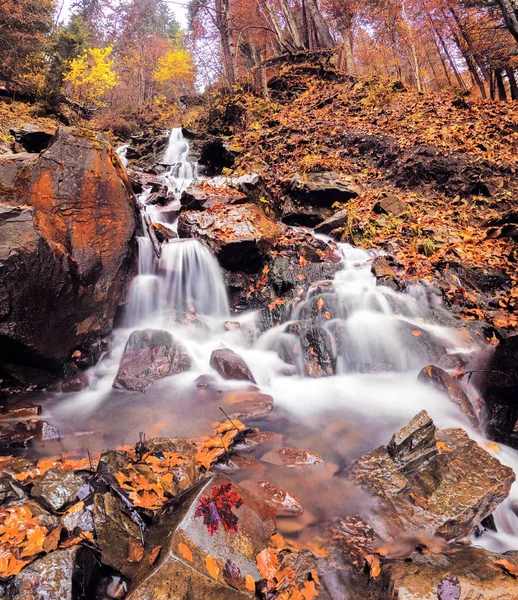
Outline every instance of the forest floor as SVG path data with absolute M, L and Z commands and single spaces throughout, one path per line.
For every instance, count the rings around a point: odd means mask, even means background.
M 396 82 L 375 78 L 363 79 L 349 78 L 325 65 L 303 64 L 286 66 L 269 83 L 270 101 L 242 89 L 229 96 L 217 96 L 204 118 L 198 118 L 193 126 L 228 136 L 228 146 L 236 155 L 237 173 L 260 172 L 271 195 L 263 208 L 275 214 L 295 172 L 306 178 L 311 173 L 329 171 L 353 177 L 363 192 L 342 207 L 348 210 L 348 223 L 341 231 L 341 239 L 366 248 L 383 248 L 389 253 L 402 279 L 426 279 L 440 286 L 448 304 L 469 320 L 487 319 L 498 329 L 516 329 L 518 325 L 517 222 L 518 181 L 518 114 L 513 103 L 490 102 L 445 91 L 423 94 Z M 379 200 L 386 196 L 399 199 L 397 214 L 379 209 Z M 456 276 L 448 277 L 450 268 Z

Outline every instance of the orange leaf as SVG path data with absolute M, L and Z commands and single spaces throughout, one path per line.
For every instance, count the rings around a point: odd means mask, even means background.
M 245 577 L 245 588 L 251 591 L 255 593 L 256 589 L 254 578 L 250 574 L 246 574 Z
M 208 555 L 207 555 L 205 559 L 205 565 L 209 573 L 213 578 L 217 580 L 219 576 L 220 570 L 220 568 L 216 561 L 212 556 Z
M 161 546 L 156 546 L 150 553 L 147 560 L 148 560 L 148 564 L 151 566 L 155 563 L 161 550 Z
M 261 575 L 264 579 L 268 580 L 274 577 L 278 571 L 279 565 L 278 559 L 276 555 L 268 548 L 266 548 L 257 555 L 256 560 L 257 567 Z
M 369 566 L 370 572 L 370 577 L 375 578 L 380 574 L 381 570 L 381 565 L 379 557 L 372 554 L 368 554 L 365 558 Z
M 301 591 L 304 600 L 312 600 L 318 596 L 319 594 L 317 590 L 316 589 L 315 582 L 313 581 L 305 581 L 303 589 Z
M 317 302 L 317 306 L 320 311 L 323 308 L 324 304 L 324 300 L 321 298 L 319 298 Z
M 329 311 L 325 311 L 324 314 L 325 319 L 329 320 L 331 317 L 331 315 Z
M 126 558 L 129 563 L 139 563 L 142 559 L 144 555 L 144 549 L 141 541 L 136 539 L 130 536 L 128 544 L 128 553 Z
M 180 542 L 178 546 L 178 549 L 180 553 L 184 558 L 190 562 L 192 562 L 193 558 L 192 552 L 190 548 L 184 543 Z
M 416 337 L 420 336 L 422 332 L 421 331 L 417 329 L 412 331 L 412 335 L 416 336 Z
M 61 534 L 63 527 L 62 525 L 58 525 L 48 534 L 43 543 L 43 548 L 46 553 L 52 552 L 52 551 L 56 550 L 59 544 Z
M 444 442 L 438 441 L 437 443 L 436 441 L 436 446 L 439 454 L 440 454 L 444 452 L 451 452 L 451 450 Z
M 513 577 L 518 578 L 518 566 L 514 564 L 507 560 L 502 559 L 500 560 L 493 561 L 493 564 L 499 567 L 507 573 Z

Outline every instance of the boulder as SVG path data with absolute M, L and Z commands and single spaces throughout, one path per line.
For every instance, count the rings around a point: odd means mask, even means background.
M 25 385 L 46 385 L 56 378 L 73 375 L 76 368 L 71 359 L 72 353 L 78 349 L 99 359 L 97 343 L 111 332 L 114 317 L 133 265 L 133 239 L 137 222 L 135 204 L 129 181 L 116 153 L 103 137 L 88 130 L 61 127 L 47 150 L 39 154 L 8 155 L 0 157 L 0 376 Z
M 336 367 L 336 361 L 335 350 L 333 346 L 334 341 L 330 332 L 326 329 L 318 325 L 314 325 L 299 321 L 296 321 L 289 324 L 285 329 L 286 333 L 297 337 L 300 343 L 300 347 L 296 344 L 290 349 L 293 354 L 290 356 L 285 354 L 280 357 L 290 364 L 300 365 L 299 352 L 302 359 L 303 371 L 304 375 L 315 378 L 334 375 Z
M 261 579 L 256 564 L 256 555 L 265 548 L 275 528 L 275 512 L 272 507 L 221 475 L 216 475 L 201 482 L 177 499 L 169 503 L 156 517 L 146 536 L 145 554 L 133 579 L 127 600 L 187 600 L 193 598 L 208 600 L 238 600 L 255 598 L 255 586 Z
M 224 379 L 245 380 L 255 383 L 255 380 L 248 366 L 242 357 L 237 354 L 230 349 L 226 348 L 222 349 L 218 349 L 213 351 L 210 358 L 210 366 L 218 372 Z
M 381 576 L 384 587 L 381 597 L 385 600 L 454 600 L 510 600 L 517 597 L 518 584 L 516 578 L 518 567 L 518 552 L 510 552 L 503 554 L 493 553 L 478 547 L 469 546 L 457 548 L 452 552 L 436 557 L 419 557 L 414 561 L 397 561 L 383 566 Z M 445 588 L 451 590 L 450 594 L 439 592 Z M 453 590 L 457 590 L 458 595 L 453 594 Z M 514 576 L 509 570 L 514 570 Z
M 31 496 L 39 502 L 45 507 L 54 512 L 58 512 L 62 511 L 70 504 L 77 500 L 77 495 L 84 482 L 83 478 L 69 470 L 52 468 L 46 471 L 42 478 L 36 482 L 31 491 Z
M 319 173 L 310 173 L 303 177 L 297 173 L 290 182 L 290 195 L 301 203 L 323 207 L 330 207 L 337 202 L 347 202 L 352 198 L 359 196 L 361 190 L 351 177 L 347 176 L 340 177 L 337 173 L 331 172 L 321 172 Z
M 197 238 L 207 245 L 216 255 L 222 267 L 231 270 L 255 270 L 261 265 L 263 257 L 267 255 L 273 244 L 282 234 L 282 229 L 273 221 L 267 218 L 260 208 L 253 204 L 244 204 L 236 206 L 219 205 L 202 212 L 192 211 L 182 213 L 178 220 L 178 232 L 181 238 Z
M 396 195 L 392 193 L 383 192 L 380 198 L 373 208 L 374 212 L 381 214 L 387 214 L 396 216 L 400 216 L 404 212 L 407 210 L 407 206 L 406 202 Z
M 418 376 L 418 380 L 431 385 L 446 395 L 466 416 L 475 429 L 480 430 L 480 422 L 470 401 L 467 395 L 456 380 L 451 377 L 448 373 L 439 367 L 432 365 L 428 365 L 422 369 Z
M 144 392 L 158 379 L 189 370 L 191 366 L 191 359 L 183 345 L 174 339 L 170 333 L 160 330 L 147 329 L 134 331 L 129 337 L 113 386 L 118 389 L 134 390 Z
M 235 159 L 235 155 L 229 147 L 227 143 L 220 138 L 213 138 L 208 140 L 203 144 L 198 162 L 206 175 L 212 176 L 221 174 L 224 168 L 230 168 L 234 165 Z
M 344 475 L 365 491 L 373 498 L 374 506 L 371 517 L 386 537 L 395 537 L 403 533 L 419 532 L 440 536 L 448 540 L 457 540 L 469 536 L 477 525 L 493 511 L 507 496 L 515 477 L 513 471 L 501 463 L 468 437 L 463 429 L 437 430 L 426 411 L 422 411 L 395 434 L 387 447 L 383 446 L 363 456 L 346 470 Z
M 316 233 L 327 234 L 331 234 L 331 232 L 337 229 L 344 227 L 348 222 L 348 211 L 345 209 L 337 211 L 333 216 L 328 218 L 322 222 L 316 225 L 315 230 Z
M 200 184 L 198 183 L 190 185 L 182 194 L 180 200 L 182 207 L 187 210 L 204 210 L 208 208 L 212 208 L 216 203 L 232 205 L 245 203 L 247 199 L 246 195 L 240 191 L 226 186 L 217 186 L 204 182 Z
M 479 391 L 485 403 L 487 411 L 487 420 L 486 429 L 490 438 L 518 448 L 518 435 L 516 427 L 518 420 L 518 334 L 504 340 L 499 344 L 483 352 L 469 368 L 473 373 L 472 381 Z
M 139 526 L 128 517 L 123 510 L 122 501 L 108 493 L 105 494 L 95 494 L 94 498 L 93 517 L 97 541 L 101 554 L 101 562 L 105 565 L 110 566 L 125 575 L 131 575 L 134 566 L 128 559 L 128 555 L 131 559 L 130 549 L 141 546 L 141 532 Z
M 73 600 L 86 597 L 86 593 L 91 575 L 96 565 L 95 557 L 91 550 L 85 547 L 76 545 L 70 548 L 57 550 L 40 558 L 23 569 L 14 579 L 13 586 L 16 591 L 14 595 L 5 596 L 15 600 L 46 599 L 53 600 Z

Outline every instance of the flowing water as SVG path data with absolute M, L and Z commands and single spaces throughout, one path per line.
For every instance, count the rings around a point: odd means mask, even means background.
M 304 502 L 309 523 L 349 513 L 362 501 L 341 478 L 332 478 L 332 473 L 380 444 L 386 444 L 393 433 L 422 409 L 426 409 L 438 427 L 464 427 L 475 441 L 485 441 L 453 403 L 434 389 L 417 381 L 417 372 L 432 361 L 437 347 L 446 357 L 445 368 L 453 366 L 477 349 L 464 330 L 437 324 L 449 320 L 433 290 L 417 285 L 402 294 L 377 284 L 370 267 L 376 254 L 341 244 L 342 268 L 332 281 L 311 287 L 307 295 L 280 326 L 259 332 L 255 313 L 231 315 L 220 267 L 208 249 L 196 240 L 174 240 L 162 245 L 161 257 L 157 256 L 147 235 L 139 238 L 139 272 L 132 282 L 122 327 L 114 331 L 113 349 L 88 373 L 89 387 L 77 394 L 55 394 L 47 401 L 44 417 L 58 426 L 63 435 L 63 444 L 68 450 L 79 451 L 136 442 L 140 430 L 149 437 L 160 435 L 188 437 L 208 433 L 212 421 L 221 420 L 220 401 L 230 389 L 243 388 L 243 383 L 224 381 L 208 366 L 212 350 L 227 346 L 245 358 L 261 391 L 274 397 L 274 412 L 256 424 L 262 429 L 282 432 L 286 446 L 310 449 L 322 455 L 329 465 L 309 477 L 294 468 L 288 474 L 269 468 L 264 477 L 291 490 Z M 167 329 L 186 346 L 194 362 L 191 371 L 155 382 L 146 394 L 111 389 L 126 342 L 131 331 L 148 327 Z M 290 325 L 314 317 L 323 303 L 333 318 L 322 317 L 317 323 L 332 342 L 335 359 L 332 377 L 307 378 Z M 177 200 L 182 190 L 196 177 L 196 167 L 188 162 L 189 145 L 177 128 L 172 133 L 162 162 L 170 166 L 164 177 Z M 496 510 L 495 517 L 499 533 L 486 533 L 476 542 L 497 550 L 518 548 L 518 518 L 511 508 L 518 506 L 518 484 L 514 484 L 511 496 Z M 517 452 L 501 445 L 497 457 L 518 472 Z M 160 218 L 153 207 L 145 205 L 150 193 L 145 190 L 139 199 L 145 213 L 153 220 Z M 197 377 L 209 374 L 214 378 L 209 386 L 196 386 Z M 234 325 L 225 327 L 230 318 Z M 174 230 L 174 222 L 166 223 Z

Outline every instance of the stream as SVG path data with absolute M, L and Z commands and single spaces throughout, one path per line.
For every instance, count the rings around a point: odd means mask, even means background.
M 147 234 L 138 238 L 139 261 L 138 274 L 132 281 L 121 326 L 114 331 L 113 347 L 88 374 L 88 388 L 75 394 L 45 394 L 43 418 L 59 428 L 62 438 L 60 450 L 78 453 L 126 444 L 135 444 L 141 431 L 147 436 L 190 437 L 206 434 L 212 422 L 223 419 L 219 399 L 233 390 L 244 388 L 242 382 L 224 380 L 208 365 L 213 349 L 228 347 L 245 359 L 262 393 L 273 396 L 274 412 L 252 422 L 255 427 L 284 434 L 284 446 L 309 449 L 321 455 L 327 464 L 308 475 L 303 469 L 278 470 L 272 465 L 264 465 L 260 476 L 295 493 L 306 507 L 302 526 L 349 514 L 365 500 L 353 492 L 345 480 L 332 475 L 364 453 L 389 440 L 394 432 L 424 408 L 439 428 L 462 427 L 479 443 L 486 441 L 458 408 L 437 390 L 416 380 L 420 369 L 434 361 L 429 351 L 430 343 L 441 345 L 452 362 L 441 367 L 452 370 L 457 357 L 466 358 L 478 348 L 462 329 L 443 326 L 429 315 L 445 315 L 437 296 L 419 285 L 403 293 L 378 285 L 370 267 L 377 253 L 339 243 L 342 267 L 330 284 L 313 286 L 284 322 L 266 331 L 259 331 L 254 311 L 232 316 L 219 263 L 205 246 L 195 239 L 174 239 L 162 245 L 159 258 Z M 191 371 L 156 381 L 146 394 L 116 390 L 112 386 L 126 342 L 132 330 L 146 328 L 165 329 L 184 344 L 193 360 Z M 287 331 L 291 323 L 306 318 L 321 297 L 333 305 L 333 318 L 320 323 L 338 341 L 336 375 L 319 378 L 305 377 L 300 352 L 292 352 L 296 338 Z M 165 208 L 146 204 L 151 192 L 145 189 L 138 199 L 143 215 L 174 230 L 181 192 L 198 177 L 196 165 L 188 162 L 189 144 L 179 128 L 172 131 L 162 163 L 169 165 L 162 178 L 176 199 Z M 518 483 L 514 484 L 509 497 L 498 507 L 494 515 L 498 533 L 487 531 L 473 542 L 498 552 L 518 548 Z M 501 444 L 496 458 L 518 472 L 518 453 Z M 241 471 L 233 477 L 239 481 L 252 475 Z M 118 150 L 124 166 L 127 144 Z M 279 526 L 290 534 L 289 519 Z M 407 335 L 416 330 L 424 335 Z M 468 395 L 476 393 L 465 386 Z M 179 317 L 188 314 L 179 325 Z

